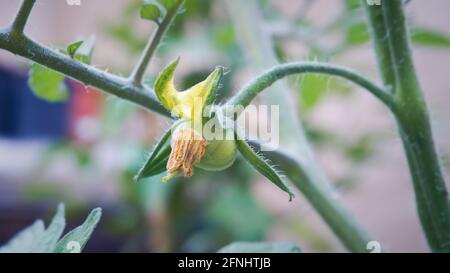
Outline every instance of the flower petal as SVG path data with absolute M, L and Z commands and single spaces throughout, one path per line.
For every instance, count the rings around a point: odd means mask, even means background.
M 155 93 L 161 103 L 176 116 L 189 120 L 201 118 L 205 106 L 212 104 L 221 78 L 223 74 L 223 67 L 217 67 L 205 80 L 182 92 L 177 91 L 174 85 L 174 72 L 179 62 L 179 58 L 164 68 L 159 75 L 155 83 Z

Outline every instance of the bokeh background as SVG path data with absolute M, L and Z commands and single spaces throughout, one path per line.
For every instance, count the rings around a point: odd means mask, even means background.
M 164 185 L 158 176 L 136 184 L 132 179 L 156 140 L 168 125 L 169 121 L 130 104 L 67 80 L 72 94 L 67 102 L 50 104 L 35 97 L 26 85 L 29 62 L 0 50 L 0 244 L 4 243 L 18 231 L 40 217 L 49 220 L 59 202 L 66 202 L 69 226 L 77 226 L 92 208 L 99 206 L 104 209 L 104 216 L 87 247 L 88 252 L 130 252 L 213 251 L 233 241 L 294 241 L 306 252 L 342 252 L 346 251 L 301 194 L 290 204 L 284 194 L 256 173 L 240 158 L 228 171 L 216 173 L 198 171 L 192 179 L 177 179 Z M 392 118 L 379 102 L 353 85 L 323 76 L 292 77 L 288 82 L 300 110 L 299 118 L 306 128 L 321 165 L 334 183 L 344 203 L 356 218 L 388 252 L 424 252 L 428 250 L 416 213 L 411 181 L 399 138 Z M 279 61 L 321 60 L 350 66 L 377 80 L 377 71 L 372 47 L 366 40 L 367 33 L 361 25 L 361 12 L 352 9 L 352 1 L 304 0 L 269 0 L 257 1 L 265 20 L 260 30 L 271 33 Z M 94 66 L 122 75 L 128 75 L 154 27 L 152 23 L 139 18 L 139 0 L 81 0 L 81 6 L 71 6 L 60 0 L 38 1 L 27 28 L 29 35 L 40 42 L 53 47 L 63 47 L 80 37 L 96 36 L 97 42 L 93 58 Z M 147 82 L 151 84 L 160 69 L 179 55 L 182 60 L 178 69 L 178 85 L 185 87 L 202 80 L 216 64 L 228 67 L 221 91 L 224 99 L 255 75 L 252 61 L 242 48 L 235 30 L 240 27 L 224 0 L 187 0 L 184 13 L 177 18 L 147 72 Z M 450 173 L 450 152 L 449 129 L 450 51 L 444 39 L 439 45 L 427 46 L 416 44 L 413 49 L 419 77 L 424 88 L 433 121 L 435 137 L 447 180 Z M 412 25 L 450 36 L 449 2 L 444 0 L 414 0 L 407 4 L 408 18 Z M 12 20 L 20 0 L 2 0 L 0 4 L 0 26 L 5 26 Z

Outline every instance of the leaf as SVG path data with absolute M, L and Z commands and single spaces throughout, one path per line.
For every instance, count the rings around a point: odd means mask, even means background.
M 35 238 L 40 238 L 44 235 L 45 231 L 44 222 L 41 220 L 37 220 L 30 226 L 26 228 L 18 233 L 4 246 L 0 248 L 0 253 L 30 253 L 35 251 L 38 247 L 38 242 Z
M 158 0 L 159 4 L 160 3 L 168 10 L 172 8 L 176 5 L 179 0 Z
M 355 22 L 350 25 L 347 30 L 346 35 L 346 39 L 347 45 L 353 45 L 351 46 L 363 44 L 368 42 L 370 38 L 369 35 L 367 24 L 364 22 Z
M 43 235 L 40 239 L 36 239 L 37 245 L 37 249 L 33 252 L 44 253 L 50 253 L 54 252 L 58 240 L 61 236 L 64 230 L 66 224 L 65 217 L 65 208 L 63 203 L 58 206 L 57 211 L 50 224 Z
M 285 184 L 280 176 L 274 168 L 260 155 L 258 155 L 248 143 L 240 138 L 236 132 L 235 138 L 238 150 L 247 161 L 259 172 L 267 178 L 282 190 L 289 194 L 289 201 L 291 201 L 294 195 L 290 190 Z
M 56 246 L 57 241 L 61 236 L 65 226 L 64 209 L 64 205 L 60 204 L 54 217 L 49 227 L 45 230 L 44 224 L 42 220 L 38 220 L 32 225 L 20 232 L 5 246 L 0 249 L 0 252 L 17 253 L 17 252 L 24 253 L 52 253 Z
M 143 166 L 135 177 L 136 182 L 140 179 L 158 174 L 165 170 L 167 161 L 171 150 L 170 144 L 168 142 L 172 132 L 172 126 L 164 134 L 159 142 L 158 142 L 153 151 L 148 158 Z
M 51 102 L 59 102 L 67 100 L 68 96 L 68 91 L 66 86 L 64 82 L 64 76 L 58 72 L 55 71 L 36 63 L 33 63 L 30 68 L 29 77 L 28 83 L 34 94 L 38 97 L 44 100 Z
M 300 90 L 302 110 L 312 110 L 320 101 L 326 93 L 328 89 L 328 84 L 330 80 L 330 76 L 326 75 L 316 74 L 306 74 L 302 76 L 300 86 Z
M 65 247 L 67 242 L 76 241 L 80 246 L 80 251 L 81 251 L 99 220 L 101 215 L 101 210 L 97 209 L 93 210 L 83 225 L 70 232 L 62 239 L 58 243 L 58 240 L 61 236 L 66 225 L 64 204 L 60 204 L 57 209 L 56 213 L 47 229 L 45 229 L 43 220 L 37 220 L 30 226 L 26 228 L 13 237 L 6 245 L 0 248 L 0 253 L 43 253 L 62 252 L 60 247 Z
M 97 225 L 101 217 L 102 213 L 101 207 L 96 209 L 92 210 L 83 224 L 74 229 L 65 235 L 57 244 L 55 250 L 56 253 L 67 253 L 71 252 L 70 246 L 74 243 L 79 246 L 78 250 L 81 251 L 83 250 L 92 233 Z
M 217 253 L 300 253 L 301 249 L 295 244 L 291 242 L 277 242 L 273 243 L 261 242 L 236 242 L 228 245 L 220 249 Z
M 79 48 L 83 43 L 83 41 L 77 41 L 73 43 L 72 43 L 68 46 L 66 50 L 67 50 L 67 52 L 71 58 L 74 58 L 75 53 L 76 53 Z
M 158 23 L 162 13 L 161 12 L 160 8 L 155 4 L 151 3 L 146 3 L 141 6 L 140 15 L 142 19 L 144 19 L 156 22 Z
M 96 40 L 96 36 L 92 35 L 82 43 L 76 51 L 75 55 L 75 59 L 76 59 L 86 64 L 90 64 L 91 62 L 93 52 L 95 48 Z M 68 51 L 69 55 L 71 54 Z
M 437 47 L 446 48 L 450 48 L 450 39 L 447 35 L 437 32 L 436 31 L 423 28 L 413 28 L 411 32 L 411 38 L 413 43 L 417 45 L 426 46 Z
M 345 0 L 345 7 L 347 11 L 350 11 L 355 10 L 361 8 L 361 1 L 359 0 Z

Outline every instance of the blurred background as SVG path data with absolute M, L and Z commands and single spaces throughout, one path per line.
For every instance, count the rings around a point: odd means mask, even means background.
M 346 252 L 343 247 L 301 194 L 290 203 L 284 194 L 252 170 L 244 161 L 239 159 L 231 168 L 223 172 L 210 173 L 198 170 L 192 179 L 179 178 L 163 185 L 159 176 L 135 184 L 132 178 L 163 131 L 169 124 L 169 120 L 69 80 L 70 97 L 65 103 L 49 103 L 36 98 L 27 85 L 28 62 L 0 49 L 0 245 L 37 218 L 49 220 L 59 202 L 66 203 L 69 226 L 76 226 L 93 207 L 102 206 L 104 215 L 85 251 L 92 252 L 200 252 L 213 251 L 233 241 L 294 241 L 306 252 Z M 309 76 L 289 78 L 289 85 L 294 93 L 300 112 L 298 119 L 304 124 L 322 166 L 335 185 L 344 203 L 357 219 L 386 250 L 396 252 L 426 252 L 428 248 L 417 217 L 412 186 L 400 141 L 391 115 L 371 96 L 348 83 L 324 76 Z M 321 60 L 350 66 L 377 80 L 377 71 L 373 49 L 368 41 L 362 13 L 355 1 L 301 0 L 256 1 L 264 23 L 258 27 L 274 41 L 274 50 L 279 61 Z M 255 75 L 254 65 L 237 32 L 243 23 L 224 0 L 187 0 L 184 13 L 179 16 L 169 31 L 147 73 L 147 81 L 150 85 L 159 71 L 174 58 L 181 56 L 177 79 L 179 86 L 187 87 L 203 79 L 217 64 L 227 67 L 228 73 L 223 79 L 220 99 L 226 98 Z M 95 35 L 97 41 L 92 63 L 97 67 L 125 76 L 129 75 L 154 27 L 152 23 L 139 18 L 140 0 L 81 0 L 81 6 L 69 6 L 66 1 L 46 0 L 37 3 L 27 28 L 28 34 L 38 41 L 55 48 L 64 47 L 78 38 Z M 446 77 L 450 67 L 450 41 L 443 36 L 450 36 L 448 12 L 450 3 L 444 0 L 418 0 L 407 3 L 408 18 L 415 29 L 414 57 L 433 120 L 435 137 L 447 180 L 450 174 L 449 107 L 450 78 Z M 19 5 L 20 0 L 3 0 L 0 4 L 0 26 L 6 26 L 12 19 Z

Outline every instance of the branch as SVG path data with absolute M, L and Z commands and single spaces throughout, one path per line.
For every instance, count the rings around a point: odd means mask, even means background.
M 290 88 L 286 81 L 280 81 L 277 85 L 272 87 L 274 92 L 269 92 L 265 98 L 273 104 L 280 105 L 280 129 L 282 140 L 295 155 L 296 160 L 301 161 L 303 165 L 298 165 L 298 169 L 304 176 L 296 179 L 295 185 L 304 195 L 330 226 L 340 240 L 351 252 L 366 252 L 365 247 L 370 238 L 358 224 L 345 208 L 328 178 L 319 165 L 315 158 L 314 152 L 306 137 L 303 126 L 299 120 L 296 105 L 289 95 Z M 259 70 L 275 66 L 279 63 L 273 50 L 273 40 L 263 28 L 263 20 L 257 0 L 222 0 L 228 9 L 243 50 L 253 67 Z M 285 96 L 280 96 L 278 92 L 286 92 Z M 348 229 L 345 233 L 338 231 Z
M 416 73 L 411 52 L 409 35 L 401 0 L 384 1 L 381 6 L 369 6 L 365 1 L 361 1 L 366 10 L 368 21 L 372 28 L 371 34 L 381 74 L 386 84 L 394 88 L 396 105 L 398 106 L 396 117 L 403 144 L 408 161 L 415 192 L 417 208 L 422 227 L 432 251 L 441 252 L 450 252 L 450 209 L 446 185 L 435 147 L 426 103 Z
M 378 66 L 385 86 L 389 86 L 392 91 L 395 86 L 396 80 L 395 76 L 391 50 L 389 42 L 389 35 L 393 34 L 389 32 L 385 23 L 385 17 L 382 10 L 381 6 L 371 6 L 366 4 L 366 0 L 361 0 L 362 4 L 365 8 L 366 14 L 371 36 L 377 57 Z
M 157 112 L 166 116 L 170 116 L 170 114 L 157 100 L 153 94 L 153 90 L 143 87 L 138 87 L 131 85 L 127 79 L 105 72 L 85 64 L 39 44 L 24 36 L 13 35 L 10 30 L 5 30 L 0 33 L 0 47 L 6 50 L 59 72 L 73 79 L 81 82 L 88 86 L 94 87 L 116 96 L 135 103 L 147 109 Z
M 276 162 L 278 168 L 288 177 L 291 182 L 307 196 L 314 196 L 314 198 L 309 198 L 310 202 L 328 225 L 348 249 L 354 252 L 366 252 L 366 243 L 372 240 L 365 230 L 361 228 L 340 202 L 336 202 L 336 198 L 329 198 L 327 193 L 328 189 L 328 185 L 315 185 L 311 183 L 307 183 L 308 179 L 308 168 L 304 163 L 285 152 L 279 150 L 273 151 L 261 151 L 259 143 L 255 142 L 250 142 L 250 144 L 256 151 L 260 152 L 272 162 Z
M 172 8 L 167 11 L 167 13 L 161 23 L 159 23 L 157 29 L 150 38 L 139 61 L 137 65 L 130 76 L 130 80 L 132 84 L 138 87 L 142 87 L 142 80 L 146 70 L 154 54 L 160 43 L 162 38 L 168 29 L 176 15 L 178 14 L 180 8 L 184 2 L 184 0 L 178 0 L 176 4 Z
M 415 191 L 417 208 L 424 232 L 433 252 L 450 252 L 450 206 L 446 184 L 441 168 L 434 142 L 429 114 L 423 92 L 418 79 L 414 64 L 410 46 L 410 39 L 402 2 L 401 0 L 390 0 L 383 2 L 382 8 L 386 26 L 390 34 L 386 39 L 390 47 L 393 69 L 396 79 L 395 99 L 399 108 L 396 116 L 399 126 L 400 133 L 408 160 Z
M 12 24 L 11 28 L 13 33 L 18 34 L 23 34 L 24 30 L 25 27 L 33 7 L 36 1 L 37 0 L 23 0 L 23 1 L 15 18 Z
M 256 96 L 265 89 L 270 86 L 278 80 L 293 74 L 310 73 L 319 73 L 337 76 L 344 78 L 367 89 L 371 93 L 391 109 L 394 109 L 395 104 L 391 95 L 371 81 L 365 78 L 358 73 L 350 69 L 341 66 L 312 62 L 298 62 L 279 65 L 261 74 L 240 90 L 240 91 L 226 104 L 247 107 Z

